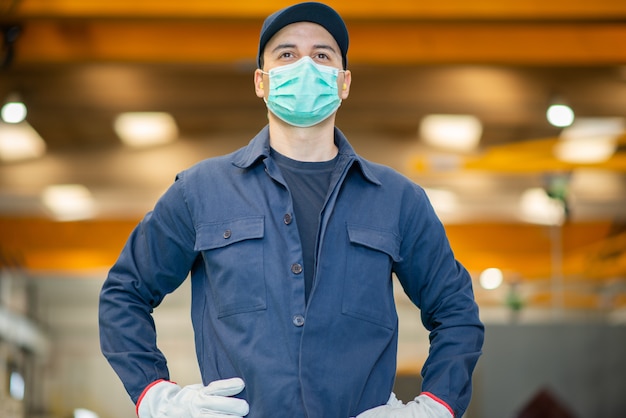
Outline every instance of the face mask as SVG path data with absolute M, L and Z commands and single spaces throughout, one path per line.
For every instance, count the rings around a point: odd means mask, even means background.
M 266 103 L 269 110 L 280 119 L 291 125 L 299 127 L 309 127 L 317 124 L 326 119 L 336 111 L 341 104 L 341 100 L 338 95 L 337 81 L 338 73 L 344 71 L 336 68 L 317 64 L 309 57 L 304 57 L 294 63 L 274 68 L 267 73 L 262 72 L 269 75 L 270 89 Z

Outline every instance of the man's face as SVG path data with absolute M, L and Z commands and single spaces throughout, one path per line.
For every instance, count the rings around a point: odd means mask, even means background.
M 337 43 L 330 33 L 320 25 L 309 22 L 298 22 L 284 27 L 273 36 L 266 45 L 263 54 L 263 71 L 268 72 L 272 68 L 293 63 L 305 56 L 309 56 L 316 63 L 337 68 L 342 71 L 343 65 L 341 51 Z M 269 77 L 257 69 L 255 73 L 255 88 L 257 96 L 263 98 L 269 94 Z M 340 72 L 337 81 L 339 94 L 342 99 L 348 98 L 351 76 L 349 71 Z

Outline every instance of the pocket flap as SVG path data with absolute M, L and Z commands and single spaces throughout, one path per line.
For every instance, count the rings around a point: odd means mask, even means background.
M 389 255 L 396 262 L 400 261 L 400 237 L 393 232 L 360 225 L 352 225 L 348 224 L 347 227 L 349 239 L 351 243 L 361 245 L 371 249 L 383 252 Z
M 195 250 L 198 251 L 209 250 L 224 247 L 245 240 L 264 238 L 264 220 L 263 216 L 252 217 L 229 219 L 221 222 L 202 224 L 197 227 L 196 235 Z

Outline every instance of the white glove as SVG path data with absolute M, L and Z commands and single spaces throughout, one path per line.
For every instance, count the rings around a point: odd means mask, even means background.
M 155 384 L 144 393 L 137 406 L 137 414 L 139 418 L 221 418 L 244 417 L 249 413 L 249 406 L 246 400 L 231 397 L 243 391 L 245 385 L 242 379 L 237 378 L 212 381 L 208 386 L 198 384 L 182 387 L 172 382 L 163 380 Z
M 406 405 L 396 398 L 395 394 L 392 392 L 387 404 L 364 411 L 355 418 L 454 418 L 453 414 L 445 405 L 437 401 L 431 397 L 425 394 L 420 395 Z

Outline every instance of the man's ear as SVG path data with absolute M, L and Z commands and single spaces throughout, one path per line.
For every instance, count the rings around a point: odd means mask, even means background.
M 254 73 L 254 78 L 255 92 L 258 98 L 264 98 L 265 96 L 265 88 L 266 86 L 264 82 L 264 75 L 261 69 L 256 69 Z
M 342 100 L 344 100 L 348 98 L 350 90 L 351 80 L 351 74 L 350 70 L 346 70 L 343 74 L 344 75 L 343 80 L 342 86 L 339 94 Z

